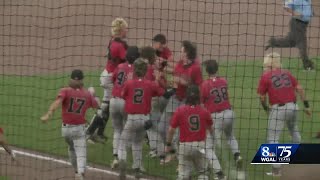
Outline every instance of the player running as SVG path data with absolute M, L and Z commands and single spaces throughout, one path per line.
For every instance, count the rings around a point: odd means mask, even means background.
M 50 119 L 57 108 L 62 104 L 62 135 L 68 145 L 68 149 L 70 161 L 76 172 L 75 177 L 78 180 L 84 179 L 85 170 L 86 166 L 86 146 L 85 123 L 86 125 L 85 115 L 88 108 L 98 108 L 98 102 L 92 94 L 87 90 L 83 88 L 83 80 L 84 76 L 82 70 L 73 70 L 71 74 L 71 78 L 69 83 L 69 87 L 62 88 L 59 93 L 56 100 L 51 104 L 47 113 L 41 117 L 42 122 L 46 123 Z
M 306 99 L 304 90 L 293 75 L 287 70 L 281 69 L 280 54 L 273 52 L 265 56 L 263 65 L 264 71 L 260 79 L 258 89 L 257 91 L 260 98 L 261 103 L 265 111 L 269 113 L 267 136 L 267 142 L 271 144 L 275 144 L 279 142 L 279 138 L 282 131 L 286 124 L 292 138 L 292 143 L 300 143 L 301 137 L 298 127 L 297 117 L 298 107 L 296 103 L 296 92 L 299 94 L 300 98 L 304 103 L 304 112 L 309 116 L 311 116 L 311 111 L 309 105 L 309 103 Z M 272 171 L 267 173 L 267 175 L 276 176 L 281 176 L 281 171 L 280 166 L 281 165 L 277 164 L 273 166 Z M 268 94 L 269 102 L 270 106 L 267 105 L 267 96 Z
M 127 62 L 125 63 L 119 64 L 117 68 L 114 71 L 112 78 L 113 85 L 112 96 L 113 96 L 110 101 L 110 112 L 112 120 L 113 130 L 113 153 L 114 159 L 111 165 L 111 168 L 117 168 L 117 167 L 119 163 L 118 158 L 118 154 L 120 138 L 122 132 L 125 124 L 126 118 L 126 114 L 124 110 L 125 103 L 124 99 L 122 99 L 121 93 L 125 83 L 127 80 L 131 80 L 133 77 L 133 64 L 136 59 L 140 56 L 138 47 L 136 46 L 130 46 L 127 51 L 126 58 Z
M 106 138 L 104 135 L 104 130 L 106 125 L 109 118 L 109 101 L 112 95 L 111 96 L 113 85 L 112 80 L 112 75 L 118 64 L 125 62 L 126 53 L 128 46 L 124 38 L 126 38 L 127 31 L 128 25 L 124 19 L 120 18 L 117 18 L 112 22 L 111 27 L 112 38 L 110 41 L 108 46 L 107 63 L 104 70 L 101 75 L 100 78 L 101 85 L 104 89 L 104 93 L 102 101 L 100 108 L 97 112 L 92 119 L 91 123 L 87 130 L 87 134 L 92 141 L 105 142 Z M 97 129 L 98 129 L 96 139 L 93 135 Z
M 166 107 L 165 111 L 162 115 L 159 124 L 159 131 L 163 139 L 163 142 L 158 142 L 158 146 L 164 146 L 164 144 L 170 120 L 173 114 L 177 108 L 185 103 L 186 95 L 186 90 L 188 86 L 192 85 L 196 85 L 200 86 L 202 82 L 202 76 L 201 67 L 199 63 L 199 59 L 197 57 L 197 50 L 195 45 L 189 41 L 183 41 L 181 49 L 181 59 L 175 67 L 173 74 L 173 78 L 174 86 L 176 90 L 176 94 L 170 98 Z M 173 146 L 173 151 L 165 158 L 164 151 L 163 153 L 164 148 L 158 148 L 163 150 L 157 153 L 160 155 L 160 163 L 162 164 L 170 162 L 175 156 L 174 154 L 176 147 Z
M 126 124 L 121 135 L 119 150 L 118 154 L 120 162 L 119 161 L 120 169 L 120 179 L 126 179 L 126 163 L 127 155 L 126 148 L 129 142 L 132 142 L 133 163 L 133 167 L 135 171 L 136 178 L 139 178 L 141 174 L 141 170 L 140 169 L 142 161 L 142 144 L 145 133 L 145 131 L 151 128 L 152 124 L 150 120 L 151 102 L 152 97 L 157 96 L 164 96 L 168 98 L 171 94 L 170 92 L 165 92 L 165 90 L 161 88 L 154 82 L 144 79 L 147 69 L 147 64 L 144 60 L 140 58 L 134 62 L 134 74 L 135 78 L 126 82 L 122 92 L 122 96 L 125 101 L 125 111 L 128 115 Z
M 180 135 L 179 142 L 180 140 L 178 157 L 179 161 L 178 179 L 180 180 L 191 179 L 193 165 L 195 167 L 198 173 L 198 179 L 208 179 L 208 176 L 206 175 L 205 148 L 206 130 L 211 134 L 213 133 L 213 127 L 212 129 L 213 122 L 208 111 L 200 105 L 200 94 L 199 89 L 197 85 L 192 85 L 187 89 L 186 96 L 186 105 L 181 106 L 177 108 L 170 122 L 170 126 L 167 135 L 166 152 L 170 152 L 172 144 L 173 137 L 175 133 L 176 128 L 180 128 Z
M 240 152 L 238 144 L 233 132 L 233 128 L 235 121 L 235 116 L 230 103 L 228 93 L 228 83 L 226 79 L 217 75 L 218 70 L 219 66 L 216 60 L 209 60 L 204 63 L 206 67 L 206 71 L 210 77 L 201 84 L 201 101 L 207 109 L 211 114 L 211 118 L 215 120 L 215 132 L 214 139 L 221 148 L 222 142 L 222 136 L 223 132 L 226 137 L 227 142 L 234 156 L 234 158 L 237 168 L 241 168 L 242 164 L 242 157 L 240 156 Z M 208 136 L 207 143 L 206 142 L 207 150 L 207 156 L 210 160 L 211 164 L 213 165 L 213 169 L 218 169 L 214 167 L 220 166 L 218 161 L 213 151 L 214 145 L 212 137 Z
M 0 128 L 0 146 L 2 146 L 6 152 L 10 155 L 12 160 L 14 161 L 16 157 L 15 153 L 10 149 L 12 148 L 9 148 L 9 147 L 4 136 L 4 132 L 2 128 Z

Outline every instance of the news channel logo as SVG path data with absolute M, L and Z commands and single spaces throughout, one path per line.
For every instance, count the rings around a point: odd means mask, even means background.
M 292 150 L 291 152 L 293 146 L 288 144 L 262 144 L 257 152 L 257 153 L 252 162 L 252 164 L 289 164 L 291 159 L 290 158 L 292 154 Z

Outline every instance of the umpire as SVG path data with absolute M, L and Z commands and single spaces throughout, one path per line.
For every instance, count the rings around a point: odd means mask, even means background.
M 286 37 L 277 38 L 271 37 L 266 47 L 266 50 L 272 47 L 297 47 L 299 50 L 300 56 L 303 62 L 304 68 L 306 70 L 313 70 L 314 66 L 313 62 L 308 58 L 307 49 L 307 35 L 306 37 L 307 27 L 313 14 L 312 11 L 312 7 L 311 0 L 285 0 L 285 4 L 284 9 L 292 15 L 289 25 L 289 32 Z

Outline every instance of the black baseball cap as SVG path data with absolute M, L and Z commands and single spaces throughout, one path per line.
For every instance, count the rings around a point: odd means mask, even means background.
M 82 80 L 84 77 L 83 73 L 80 69 L 76 69 L 72 71 L 71 75 L 71 79 L 76 80 Z
M 140 57 L 139 48 L 136 46 L 129 46 L 126 53 L 126 59 L 130 64 L 134 64 L 133 63 L 136 59 Z

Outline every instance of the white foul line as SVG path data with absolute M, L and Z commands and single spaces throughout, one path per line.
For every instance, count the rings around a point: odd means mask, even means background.
M 62 164 L 69 165 L 71 165 L 71 163 L 64 160 L 56 159 L 51 157 L 39 155 L 22 151 L 17 150 L 13 150 L 14 153 L 17 154 L 29 157 L 31 157 L 43 160 L 55 162 Z M 119 176 L 119 173 L 111 171 L 98 168 L 94 168 L 94 167 L 87 166 L 87 169 L 90 170 L 95 171 L 112 175 L 117 176 Z M 130 175 L 127 175 L 127 177 L 131 179 L 135 179 L 135 177 Z M 147 180 L 149 179 L 139 178 L 142 180 Z M 0 148 L 1 151 L 6 151 L 2 148 Z

